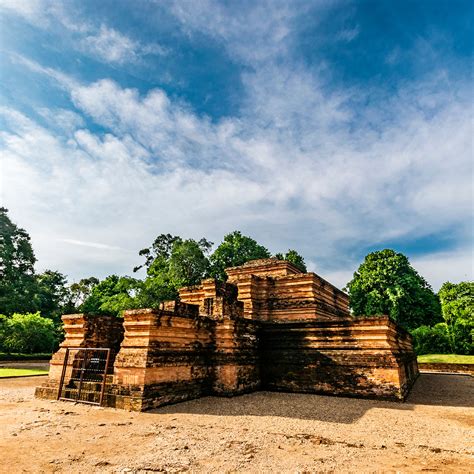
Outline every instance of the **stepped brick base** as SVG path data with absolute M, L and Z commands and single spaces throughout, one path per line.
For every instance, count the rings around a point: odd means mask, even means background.
M 66 347 L 111 347 L 113 355 L 110 373 L 107 377 L 104 405 L 140 411 L 207 395 L 232 396 L 258 389 L 404 400 L 419 373 L 410 335 L 385 316 L 373 318 L 352 318 L 349 313 L 347 295 L 314 274 L 304 274 L 287 262 L 267 258 L 228 270 L 229 282 L 220 284 L 212 280 L 204 280 L 201 285 L 180 290 L 180 302 L 164 302 L 158 310 L 144 309 L 125 311 L 123 319 L 81 314 L 64 316 L 66 339 L 52 359 L 49 380 L 36 390 L 36 397 L 53 399 L 57 398 Z M 65 380 L 67 384 L 71 368 L 67 366 Z

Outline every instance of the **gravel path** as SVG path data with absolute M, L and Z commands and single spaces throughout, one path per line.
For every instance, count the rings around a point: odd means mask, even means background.
M 148 472 L 320 472 L 474 472 L 474 410 L 473 406 L 474 378 L 465 376 L 421 374 L 406 404 L 312 395 L 261 392 L 228 399 L 209 397 L 162 408 L 148 413 L 129 413 L 124 411 L 63 402 L 55 402 L 33 399 L 33 389 L 42 379 L 13 379 L 0 381 L 0 472 L 62 472 L 66 473 L 113 472 L 143 473 Z

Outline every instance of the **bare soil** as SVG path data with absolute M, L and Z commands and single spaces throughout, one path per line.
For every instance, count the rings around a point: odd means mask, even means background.
M 406 404 L 400 403 L 311 395 L 261 392 L 228 399 L 209 397 L 142 413 L 134 413 L 67 402 L 37 400 L 33 398 L 34 387 L 42 382 L 41 377 L 0 380 L 0 473 L 32 472 L 85 473 L 96 472 L 119 473 L 174 472 L 292 472 L 474 472 L 474 410 L 473 406 L 474 378 L 456 375 L 421 374 Z

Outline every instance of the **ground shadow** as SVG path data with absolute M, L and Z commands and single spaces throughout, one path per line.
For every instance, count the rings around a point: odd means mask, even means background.
M 417 380 L 406 402 L 397 402 L 329 396 L 325 395 L 274 392 L 260 392 L 228 398 L 214 397 L 206 397 L 159 408 L 148 412 L 160 414 L 176 414 L 180 413 L 221 416 L 274 416 L 339 423 L 353 423 L 363 416 L 369 409 L 378 408 L 405 410 L 413 410 L 416 405 L 425 405 L 455 407 L 473 407 L 472 395 L 474 391 L 474 378 L 469 376 L 442 374 L 421 374 Z

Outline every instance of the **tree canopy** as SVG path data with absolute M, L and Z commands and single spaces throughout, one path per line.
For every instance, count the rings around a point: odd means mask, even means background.
M 468 282 L 466 281 L 455 284 L 448 282 L 444 283 L 439 292 L 443 318 L 447 327 L 447 332 L 452 352 L 460 354 L 474 354 L 474 282 Z
M 36 288 L 36 282 L 34 272 L 34 265 L 36 260 L 28 233 L 13 223 L 7 215 L 8 209 L 1 207 L 0 210 L 0 313 L 8 315 L 17 312 L 27 312 L 35 309 L 33 298 Z
M 223 241 L 216 249 L 210 257 L 210 275 L 222 281 L 226 279 L 225 268 L 242 265 L 251 260 L 264 258 L 268 258 L 272 255 L 265 247 L 259 244 L 252 238 L 244 235 L 239 231 L 234 231 L 224 237 Z
M 156 238 L 151 246 L 138 252 L 140 256 L 145 256 L 145 263 L 133 269 L 135 271 L 146 266 L 147 275 L 137 295 L 137 304 L 142 307 L 154 307 L 163 301 L 177 298 L 179 287 L 197 284 L 209 274 L 209 261 L 207 255 L 213 243 L 203 238 L 198 241 L 191 239 L 184 240 L 180 237 L 169 234 L 161 234 Z
M 136 295 L 140 288 L 141 282 L 133 278 L 125 276 L 121 277 L 116 275 L 111 275 L 92 287 L 90 294 L 80 306 L 79 309 L 83 312 L 95 314 L 112 314 L 119 315 L 122 310 L 134 308 L 136 303 Z
M 284 260 L 289 262 L 293 264 L 303 272 L 306 273 L 307 271 L 306 265 L 303 257 L 295 250 L 290 249 L 286 254 L 278 253 L 274 256 L 280 260 Z
M 73 308 L 79 308 L 90 295 L 94 287 L 99 283 L 99 279 L 92 277 L 84 278 L 77 282 L 71 284 L 69 290 L 70 288 L 70 296 L 69 305 Z
M 36 282 L 37 286 L 35 290 L 34 299 L 34 306 L 42 315 L 46 315 L 58 322 L 63 310 L 70 306 L 71 296 L 70 290 L 68 286 L 66 277 L 61 273 L 56 271 L 46 270 L 45 272 L 36 276 Z
M 350 306 L 355 316 L 388 314 L 401 325 L 409 330 L 422 325 L 433 325 L 441 321 L 441 313 L 438 299 L 425 279 L 416 272 L 405 255 L 388 249 L 368 254 L 346 287 L 350 298 Z
M 158 235 L 150 246 L 138 252 L 144 261 L 133 270 L 145 269 L 147 275 L 142 279 L 126 276 L 110 275 L 101 281 L 93 276 L 69 285 L 66 276 L 57 271 L 48 270 L 36 275 L 34 267 L 36 260 L 28 233 L 9 220 L 7 208 L 0 208 L 0 345 L 6 350 L 30 351 L 49 350 L 57 343 L 60 336 L 61 314 L 79 311 L 100 314 L 114 314 L 118 316 L 126 309 L 156 307 L 163 301 L 177 299 L 179 287 L 199 284 L 203 278 L 211 277 L 221 281 L 226 279 L 225 268 L 242 265 L 251 260 L 271 257 L 270 251 L 252 238 L 237 231 L 228 234 L 211 254 L 212 243 L 204 238 L 197 240 L 166 234 Z M 417 351 L 455 352 L 461 354 L 474 354 L 474 282 L 463 282 L 456 284 L 446 282 L 439 291 L 439 298 L 424 279 L 411 265 L 407 257 L 389 249 L 368 254 L 346 287 L 350 297 L 350 305 L 354 316 L 387 314 L 404 327 L 412 331 Z M 295 250 L 291 249 L 284 253 L 277 253 L 275 257 L 292 263 L 306 273 L 305 259 Z

